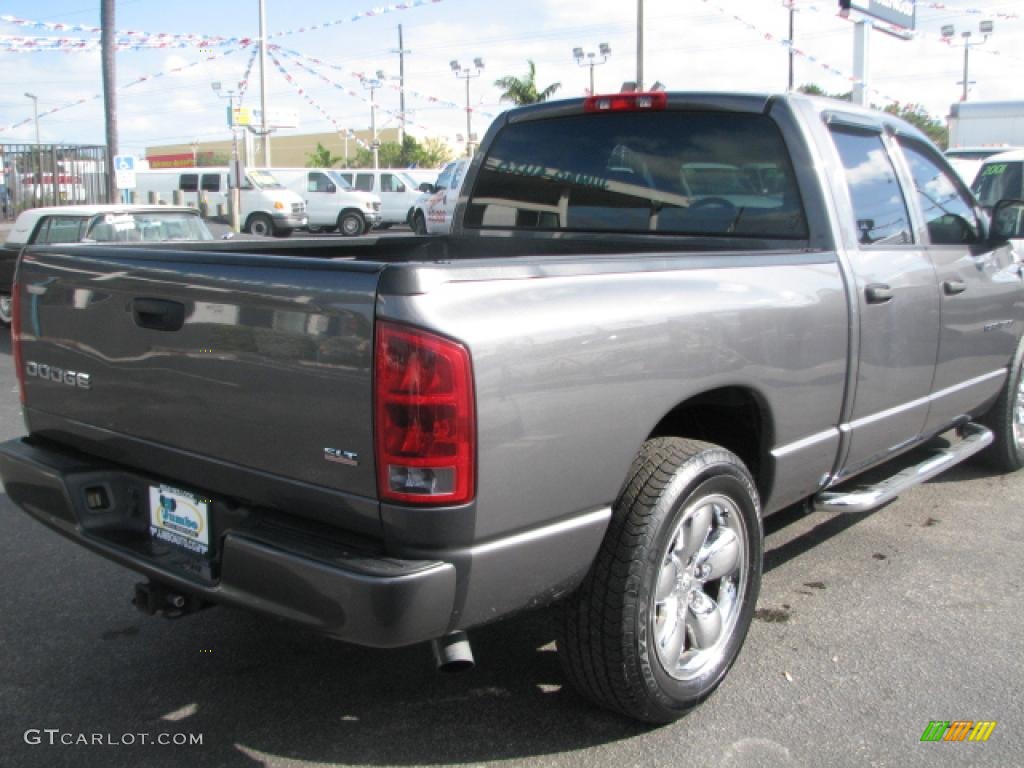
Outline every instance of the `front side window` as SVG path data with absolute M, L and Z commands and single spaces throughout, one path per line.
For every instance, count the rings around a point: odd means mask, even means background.
M 453 163 L 447 166 L 438 177 L 435 183 L 435 189 L 439 191 L 448 189 L 451 184 L 453 173 L 454 175 L 455 164 Z
M 355 179 L 354 185 L 357 190 L 367 192 L 372 192 L 374 187 L 374 180 L 372 174 L 358 173 Z
M 987 208 L 992 208 L 999 201 L 1005 199 L 1024 199 L 1024 185 L 1022 185 L 1022 169 L 1024 169 L 1024 161 L 1014 161 L 986 163 L 981 169 L 974 181 L 972 190 L 982 205 Z
M 389 173 L 381 174 L 381 192 L 394 192 L 399 193 L 407 191 L 398 176 Z
M 979 225 L 970 200 L 960 189 L 958 185 L 942 166 L 938 164 L 926 147 L 912 140 L 899 139 L 899 143 L 908 163 L 932 244 L 947 245 L 978 242 L 980 235 Z
M 908 244 L 913 241 L 906 203 L 891 160 L 879 133 L 834 127 L 832 131 L 833 140 L 843 164 L 857 228 L 859 242 L 863 245 L 883 245 Z
M 324 172 L 313 172 L 308 174 L 308 191 L 314 193 L 333 193 L 337 190 L 334 184 Z
M 198 174 L 181 174 L 179 177 L 179 190 L 187 192 L 194 192 L 198 191 L 199 178 Z
M 478 176 L 466 212 L 467 227 L 525 229 L 798 239 L 807 238 L 807 225 L 787 149 L 775 121 L 761 114 L 666 111 L 593 114 L 511 124 L 497 136 Z

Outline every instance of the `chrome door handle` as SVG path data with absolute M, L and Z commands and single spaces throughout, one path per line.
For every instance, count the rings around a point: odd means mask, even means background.
M 865 297 L 868 304 L 877 304 L 886 303 L 892 300 L 894 296 L 892 288 L 886 284 L 869 284 L 865 289 Z
M 963 281 L 945 281 L 943 284 L 943 288 L 945 295 L 956 295 L 964 292 L 967 288 L 967 284 Z

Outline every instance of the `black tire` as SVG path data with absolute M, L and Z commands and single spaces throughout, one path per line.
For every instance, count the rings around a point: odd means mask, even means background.
M 1024 374 L 1024 340 L 1022 340 L 1010 365 L 1009 374 L 997 400 L 990 409 L 979 421 L 993 432 L 994 438 L 992 444 L 979 454 L 980 458 L 992 467 L 1003 472 L 1015 471 L 1024 466 L 1024 425 L 1022 423 L 1019 440 L 1015 428 L 1015 412 L 1018 407 L 1018 397 L 1022 398 L 1021 408 L 1024 409 L 1024 394 L 1021 390 L 1022 378 Z
M 366 231 L 367 225 L 365 220 L 361 213 L 354 211 L 344 211 L 339 215 L 338 224 L 338 231 L 344 236 L 349 237 L 360 236 Z
M 712 444 L 679 438 L 656 438 L 644 444 L 631 469 L 630 478 L 614 506 L 608 530 L 592 568 L 576 592 L 563 605 L 558 634 L 558 651 L 567 677 L 580 693 L 600 706 L 644 722 L 667 723 L 677 719 L 705 699 L 717 688 L 738 656 L 753 617 L 762 571 L 763 539 L 758 495 L 749 471 L 733 453 Z M 698 556 L 722 539 L 721 532 L 727 528 L 730 535 L 745 536 L 742 548 L 734 550 L 735 574 L 716 583 L 710 578 L 698 586 L 685 574 L 706 572 Z M 707 649 L 697 648 L 690 630 L 690 618 L 708 607 L 692 594 L 698 589 L 708 592 L 715 615 L 722 620 L 726 604 L 731 610 L 719 626 L 717 638 Z M 673 570 L 666 581 L 665 573 L 683 561 L 673 560 L 686 540 L 684 522 L 702 516 L 710 522 L 686 569 Z M 662 660 L 661 644 L 669 626 L 684 634 L 674 650 L 672 672 Z M 678 612 L 659 626 L 658 621 L 670 599 Z M 658 600 L 659 579 L 671 586 L 671 596 Z M 719 516 L 718 499 L 727 502 L 722 509 L 731 511 Z M 696 665 L 687 671 L 684 658 Z
M 425 217 L 422 211 L 416 211 L 412 219 L 412 228 L 415 234 L 420 235 L 424 235 L 428 234 L 425 221 Z
M 0 325 L 10 325 L 12 320 L 12 298 L 10 294 L 0 294 Z
M 253 213 L 246 222 L 245 232 L 261 236 L 274 236 L 276 233 L 274 224 L 272 218 L 266 214 L 258 213 Z

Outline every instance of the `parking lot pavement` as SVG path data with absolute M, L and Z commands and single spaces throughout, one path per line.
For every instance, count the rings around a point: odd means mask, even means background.
M 9 766 L 232 766 L 388 765 L 667 766 L 1017 766 L 1022 764 L 1024 737 L 1020 689 L 1024 683 L 1024 613 L 1021 609 L 1024 475 L 996 476 L 970 465 L 925 485 L 875 513 L 843 517 L 785 511 L 766 521 L 767 561 L 758 614 L 740 659 L 717 694 L 683 720 L 666 728 L 645 728 L 592 708 L 565 687 L 553 648 L 552 616 L 544 610 L 471 632 L 479 666 L 469 673 L 446 677 L 434 672 L 427 647 L 382 652 L 348 646 L 251 614 L 219 607 L 175 622 L 144 617 L 128 604 L 135 575 L 76 547 L 22 514 L 0 495 L 0 649 L 0 765 Z M 920 738 L 930 720 L 996 720 L 988 743 L 921 743 Z M 8 339 L 0 339 L 0 438 L 11 439 L 22 432 Z M 139 745 L 140 735 L 199 734 L 201 746 Z M 59 744 L 97 734 L 112 744 Z

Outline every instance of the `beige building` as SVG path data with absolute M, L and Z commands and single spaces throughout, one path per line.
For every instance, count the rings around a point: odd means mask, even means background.
M 360 147 L 355 138 L 346 139 L 335 132 L 271 136 L 271 166 L 276 167 L 304 167 L 307 163 L 307 156 L 314 151 L 319 143 L 328 149 L 332 155 L 354 159 Z M 231 154 L 231 139 L 147 147 L 146 156 L 152 168 L 193 167 L 198 159 L 206 165 L 212 160 L 226 164 Z M 253 135 L 250 142 L 254 153 L 254 160 L 246 159 L 240 133 L 239 150 L 246 165 L 263 166 L 262 139 Z M 390 128 L 377 131 L 380 142 L 398 142 L 399 132 L 397 128 Z M 356 137 L 368 145 L 372 139 L 370 130 L 354 131 Z

